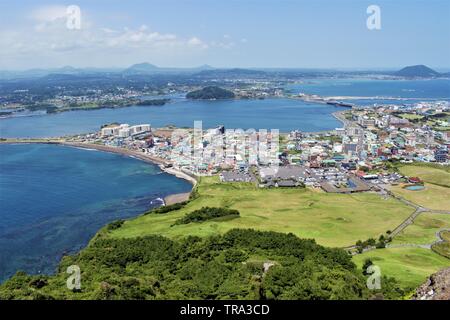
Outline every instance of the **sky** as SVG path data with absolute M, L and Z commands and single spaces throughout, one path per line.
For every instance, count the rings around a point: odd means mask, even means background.
M 147 62 L 163 67 L 193 67 L 206 64 L 216 67 L 327 68 L 358 69 L 398 68 L 408 65 L 422 64 L 439 69 L 450 69 L 450 0 L 222 0 L 83 0 L 61 1 L 21 0 L 0 0 L 0 70 L 21 70 L 35 68 L 50 68 L 70 65 L 75 67 L 122 68 L 136 63 Z M 373 14 L 366 9 L 371 5 L 377 5 L 380 10 L 380 28 L 370 30 L 367 26 L 367 19 Z M 66 8 L 75 4 L 80 10 L 79 20 L 70 19 Z M 72 21 L 80 21 L 79 28 Z

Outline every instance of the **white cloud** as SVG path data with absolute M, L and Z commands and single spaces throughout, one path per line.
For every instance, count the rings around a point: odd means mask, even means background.
M 236 45 L 229 35 L 225 35 L 217 41 L 206 41 L 197 36 L 185 37 L 171 33 L 160 32 L 146 25 L 142 25 L 136 28 L 110 28 L 106 26 L 96 26 L 83 11 L 81 30 L 67 29 L 66 6 L 46 6 L 35 10 L 30 15 L 32 24 L 27 27 L 23 26 L 9 30 L 0 30 L 0 68 L 8 68 L 12 65 L 31 64 L 38 65 L 40 60 L 45 61 L 63 61 L 67 60 L 66 64 L 76 63 L 80 64 L 93 63 L 96 59 L 103 62 L 102 58 L 107 56 L 112 61 L 123 63 L 120 59 L 112 60 L 117 56 L 130 58 L 143 56 L 147 60 L 163 61 L 164 63 L 169 59 L 187 58 L 196 56 L 201 58 L 202 52 L 211 48 L 229 49 Z
M 67 12 L 67 6 L 57 5 L 53 5 L 51 6 L 46 6 L 38 8 L 31 13 L 31 18 L 39 22 L 50 22 L 56 20 L 60 18 L 65 18 L 67 15 L 66 10 Z
M 207 49 L 208 47 L 208 45 L 204 42 L 198 38 L 197 37 L 193 37 L 189 39 L 187 43 L 189 46 L 198 47 L 199 47 L 203 49 Z

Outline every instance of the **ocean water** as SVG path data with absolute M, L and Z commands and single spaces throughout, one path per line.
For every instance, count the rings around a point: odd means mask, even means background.
M 40 145 L 36 144 L 23 145 L 0 145 L 0 282 L 20 270 L 32 273 L 53 273 L 63 253 L 72 253 L 83 247 L 101 227 L 114 220 L 135 216 L 162 203 L 160 199 L 169 194 L 188 192 L 191 188 L 190 183 L 163 172 L 157 166 L 116 154 L 52 145 Z
M 170 124 L 180 127 L 194 127 L 194 120 L 202 120 L 204 128 L 211 128 L 223 124 L 226 128 L 255 129 L 279 129 L 282 133 L 297 129 L 304 131 L 317 131 L 328 130 L 341 127 L 341 123 L 332 116 L 333 112 L 343 110 L 342 108 L 321 104 L 309 104 L 302 101 L 289 99 L 239 100 L 209 101 L 192 101 L 184 99 L 176 99 L 171 103 L 164 106 L 134 107 L 115 109 L 104 109 L 88 111 L 75 111 L 56 114 L 27 117 L 20 117 L 0 119 L 0 137 L 52 137 L 97 131 L 102 124 L 114 122 L 134 124 L 149 123 L 154 127 L 162 127 Z
M 311 94 L 315 94 L 323 96 L 343 96 L 366 97 L 385 97 L 404 98 L 430 100 L 450 100 L 450 79 L 405 80 L 384 80 L 362 79 L 322 79 L 318 80 L 314 79 L 305 81 L 305 83 L 288 85 L 287 88 L 295 93 L 301 92 Z

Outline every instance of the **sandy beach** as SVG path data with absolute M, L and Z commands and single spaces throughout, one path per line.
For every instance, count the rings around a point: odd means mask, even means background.
M 189 191 L 188 193 L 182 193 L 170 195 L 164 198 L 164 201 L 165 205 L 171 205 L 177 203 L 188 201 L 190 196 L 190 195 Z

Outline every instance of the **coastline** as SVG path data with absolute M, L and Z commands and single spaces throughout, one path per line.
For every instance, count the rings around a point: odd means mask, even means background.
M 179 179 L 187 180 L 192 186 L 189 192 L 169 194 L 162 199 L 162 206 L 170 205 L 189 200 L 192 192 L 197 184 L 197 180 L 195 175 L 187 173 L 172 167 L 166 167 L 164 166 L 172 163 L 164 159 L 143 153 L 139 151 L 131 150 L 118 147 L 114 147 L 87 143 L 81 143 L 69 142 L 62 140 L 46 138 L 48 139 L 39 139 L 35 140 L 31 139 L 22 139 L 0 140 L 0 145 L 22 145 L 31 144 L 52 145 L 56 145 L 87 150 L 96 150 L 102 152 L 108 152 L 133 158 L 150 164 L 157 165 L 161 171 L 174 176 Z M 86 248 L 88 244 L 79 246 L 73 251 L 66 251 L 62 254 L 75 254 Z M 105 224 L 95 231 L 94 237 L 90 238 L 89 242 L 96 237 L 107 224 Z M 142 214 L 140 211 L 137 215 L 126 218 L 127 220 L 135 218 Z M 0 280 L 0 285 L 11 278 L 11 276 L 3 280 Z M 54 270 L 51 274 L 51 275 L 55 274 Z
M 334 118 L 341 122 L 344 127 L 345 128 L 347 120 L 343 116 L 343 114 L 348 110 L 341 110 L 339 111 L 333 112 L 332 115 Z
M 195 177 L 181 170 L 171 167 L 166 167 L 172 164 L 170 161 L 157 157 L 143 153 L 138 151 L 126 149 L 118 147 L 114 147 L 94 144 L 84 143 L 60 142 L 56 144 L 73 147 L 85 149 L 94 149 L 99 151 L 108 152 L 119 154 L 135 158 L 142 161 L 153 164 L 157 164 L 163 172 L 173 175 L 178 178 L 183 179 L 191 183 L 193 187 L 198 183 Z
M 164 205 L 174 204 L 174 203 L 186 201 L 188 200 L 192 191 L 197 183 L 197 178 L 193 174 L 189 174 L 181 170 L 171 167 L 167 167 L 172 164 L 170 161 L 137 151 L 123 148 L 87 143 L 69 142 L 62 140 L 45 139 L 35 140 L 18 139 L 14 140 L 10 140 L 0 141 L 0 144 L 53 144 L 89 150 L 95 150 L 103 152 L 108 152 L 122 155 L 130 157 L 149 163 L 158 165 L 163 172 L 173 175 L 178 178 L 186 180 L 192 184 L 191 192 L 176 194 L 172 194 L 164 197 Z

